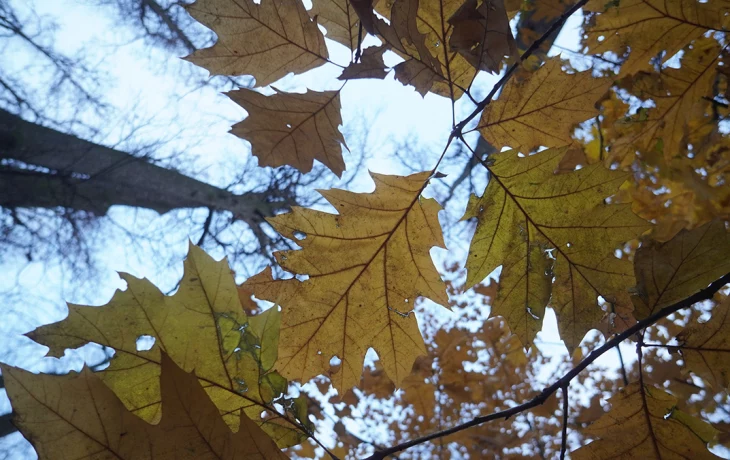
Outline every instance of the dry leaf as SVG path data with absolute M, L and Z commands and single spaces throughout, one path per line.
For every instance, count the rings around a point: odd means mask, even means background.
M 498 72 L 505 57 L 516 58 L 518 53 L 514 38 L 511 31 L 503 0 L 482 0 L 478 6 L 478 0 L 467 0 L 448 20 L 449 24 L 453 26 L 453 31 L 449 39 L 449 44 L 452 50 L 456 50 L 472 64 L 475 68 L 496 73 Z
M 575 125 L 595 116 L 598 112 L 594 105 L 610 87 L 612 81 L 607 78 L 593 78 L 590 71 L 567 74 L 561 70 L 562 61 L 558 58 L 553 58 L 522 82 L 511 81 L 506 84 L 499 98 L 485 109 L 477 128 L 488 142 L 498 148 L 506 146 L 528 153 L 539 146 L 558 147 L 571 144 L 573 140 L 571 134 Z
M 340 111 L 340 91 L 328 91 L 320 92 L 308 90 L 305 94 L 278 92 L 271 96 L 266 96 L 255 91 L 242 88 L 226 93 L 232 100 L 243 107 L 249 114 L 247 118 L 232 127 L 231 132 L 237 136 L 251 143 L 253 155 L 258 157 L 260 165 L 276 167 L 286 165 L 292 166 L 304 173 L 311 171 L 314 159 L 318 160 L 340 177 L 344 171 L 345 165 L 342 155 L 342 147 L 347 148 L 344 137 L 338 128 L 342 123 Z
M 634 315 L 638 319 L 646 318 L 660 309 L 673 304 L 708 286 L 712 282 L 730 271 L 730 234 L 725 229 L 724 222 L 715 221 L 690 231 L 683 230 L 667 243 L 659 243 L 651 240 L 645 241 L 636 253 L 635 259 L 636 289 L 637 294 L 632 297 L 635 309 Z
M 588 330 L 596 328 L 603 313 L 597 302 L 598 295 L 618 303 L 627 301 L 627 289 L 635 285 L 631 262 L 614 257 L 614 251 L 619 245 L 638 236 L 649 227 L 647 223 L 633 214 L 629 204 L 605 205 L 603 200 L 617 190 L 627 177 L 624 172 L 607 170 L 598 163 L 570 173 L 554 175 L 567 148 L 546 150 L 528 157 L 520 157 L 515 150 L 492 154 L 491 178 L 483 197 L 472 197 L 464 217 L 478 219 L 467 262 L 467 285 L 471 286 L 481 281 L 498 266 L 502 266 L 497 297 L 493 303 L 492 314 L 503 316 L 525 346 L 529 346 L 540 329 L 548 300 L 556 312 L 561 336 L 570 350 L 576 347 Z
M 372 174 L 377 186 L 373 193 L 360 194 L 339 190 L 320 191 L 339 213 L 333 214 L 296 207 L 291 212 L 268 219 L 273 227 L 282 234 L 297 241 L 303 250 L 277 252 L 276 257 L 283 268 L 294 273 L 309 275 L 303 283 L 296 279 L 273 280 L 270 269 L 253 277 L 244 284 L 259 298 L 275 302 L 282 306 L 282 323 L 277 370 L 287 377 L 304 382 L 315 376 L 329 372 L 331 358 L 336 357 L 342 361 L 339 370 L 330 376 L 340 396 L 360 381 L 365 353 L 371 347 L 375 349 L 388 376 L 399 385 L 409 373 L 417 356 L 425 353 L 425 347 L 412 310 L 417 297 L 425 296 L 443 305 L 448 303 L 444 285 L 431 261 L 429 250 L 435 245 L 444 246 L 437 215 L 440 208 L 434 199 L 421 199 L 420 195 L 431 174 L 426 172 L 404 177 Z
M 362 54 L 360 62 L 352 63 L 344 69 L 342 73 L 338 78 L 339 80 L 360 79 L 365 78 L 384 79 L 388 72 L 385 67 L 383 59 L 383 54 L 388 50 L 387 46 L 382 46 L 366 48 Z
M 238 428 L 241 409 L 283 447 L 299 443 L 304 435 L 296 424 L 285 420 L 270 407 L 269 403 L 287 389 L 287 380 L 270 370 L 278 343 L 278 327 L 266 327 L 267 323 L 279 321 L 277 308 L 268 310 L 249 323 L 240 303 L 238 291 L 226 260 L 216 262 L 199 248 L 191 245 L 179 290 L 172 296 L 165 296 L 146 279 L 139 279 L 127 274 L 121 274 L 128 285 L 127 291 L 117 292 L 107 305 L 100 307 L 69 305 L 69 317 L 60 322 L 41 327 L 27 334 L 33 340 L 49 347 L 51 356 L 61 356 L 66 348 L 76 348 L 91 342 L 114 348 L 116 353 L 108 368 L 97 375 L 122 401 L 127 408 L 145 421 L 153 422 L 159 419 L 160 401 L 159 381 L 161 356 L 163 351 L 179 366 L 188 372 L 194 369 L 211 399 L 234 430 Z M 150 350 L 137 350 L 136 339 L 145 335 L 156 338 Z M 262 419 L 262 411 L 270 420 Z
M 124 405 L 96 374 L 86 368 L 80 374 L 56 375 L 36 375 L 21 369 L 0 365 L 15 414 L 15 422 L 21 431 L 33 444 L 40 458 L 58 460 L 86 458 L 93 459 L 172 460 L 199 459 L 262 460 L 287 458 L 266 434 L 241 411 L 238 431 L 233 433 L 201 386 L 195 375 L 183 371 L 164 352 L 161 356 L 161 393 L 163 414 L 159 424 L 150 425 L 127 410 Z
M 219 39 L 214 46 L 196 51 L 185 59 L 210 71 L 212 75 L 252 75 L 256 80 L 257 87 L 269 85 L 290 73 L 301 73 L 324 64 L 329 59 L 323 36 L 315 22 L 311 21 L 301 1 L 297 0 L 268 0 L 257 3 L 253 0 L 198 0 L 186 8 L 193 18 L 214 30 Z
M 707 450 L 707 444 L 714 439 L 716 431 L 708 424 L 686 414 L 676 408 L 677 399 L 660 389 L 632 383 L 610 399 L 612 409 L 582 432 L 587 436 L 599 439 L 571 453 L 571 457 L 577 460 L 586 459 L 687 459 L 694 460 L 719 458 Z

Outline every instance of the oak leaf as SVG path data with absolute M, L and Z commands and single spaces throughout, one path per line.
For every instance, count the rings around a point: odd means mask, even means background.
M 497 297 L 493 303 L 492 314 L 503 316 L 525 346 L 529 346 L 540 329 L 548 300 L 555 310 L 561 336 L 570 350 L 577 346 L 587 331 L 597 327 L 603 313 L 596 300 L 599 296 L 617 303 L 628 302 L 627 289 L 635 284 L 632 265 L 628 260 L 615 258 L 614 251 L 619 245 L 638 236 L 649 227 L 647 223 L 632 213 L 629 204 L 606 205 L 603 200 L 614 193 L 627 178 L 627 173 L 608 170 L 598 163 L 570 173 L 554 175 L 567 148 L 546 150 L 523 158 L 515 150 L 492 154 L 491 177 L 483 197 L 472 196 L 464 218 L 477 217 L 477 225 L 466 264 L 468 287 L 478 283 L 496 268 L 502 266 Z
M 621 67 L 621 75 L 630 75 L 638 71 L 652 68 L 652 60 L 658 55 L 662 54 L 662 63 L 672 57 L 691 41 L 697 39 L 710 30 L 723 31 L 726 11 L 730 5 L 723 1 L 701 3 L 695 0 L 676 0 L 672 1 L 654 0 L 622 0 L 618 2 L 606 2 L 602 0 L 594 0 L 587 5 L 586 9 L 600 12 L 595 19 L 595 25 L 586 29 L 587 37 L 585 41 L 590 54 L 610 52 L 622 55 L 630 48 L 630 54 Z
M 477 0 L 467 0 L 448 20 L 449 24 L 453 26 L 453 31 L 449 39 L 449 44 L 452 50 L 456 50 L 477 69 L 493 72 L 498 72 L 505 57 L 516 58 L 518 54 L 514 38 L 512 34 L 503 0 L 482 0 L 479 5 Z
M 710 320 L 702 323 L 695 321 L 677 336 L 684 366 L 708 382 L 716 392 L 724 390 L 730 387 L 730 297 L 724 300 L 712 310 L 712 316 Z
M 328 54 L 323 35 L 315 22 L 311 21 L 301 0 L 269 0 L 258 3 L 253 0 L 198 0 L 186 8 L 193 18 L 210 28 L 217 34 L 218 40 L 214 46 L 196 51 L 184 59 L 208 70 L 213 75 L 252 75 L 256 80 L 256 86 L 267 86 L 291 72 L 299 74 L 328 62 Z
M 512 80 L 506 84 L 499 98 L 485 109 L 477 128 L 489 143 L 499 148 L 508 146 L 526 153 L 533 150 L 539 146 L 558 147 L 571 144 L 573 140 L 571 134 L 575 125 L 595 116 L 598 112 L 594 105 L 610 87 L 612 81 L 607 78 L 594 78 L 590 71 L 567 74 L 561 70 L 562 61 L 558 58 L 552 58 L 523 81 Z
M 66 348 L 76 348 L 91 342 L 113 348 L 116 352 L 107 369 L 97 374 L 134 414 L 149 422 L 158 421 L 160 410 L 160 366 L 163 351 L 179 366 L 186 371 L 194 370 L 212 401 L 219 409 L 225 420 L 235 431 L 243 411 L 283 447 L 297 444 L 303 437 L 301 426 L 291 415 L 281 414 L 273 409 L 272 401 L 287 390 L 287 381 L 280 375 L 271 371 L 278 342 L 278 311 L 273 307 L 249 322 L 243 311 L 233 276 L 225 260 L 217 262 L 199 248 L 191 245 L 178 291 L 173 296 L 165 296 L 150 281 L 121 273 L 128 286 L 126 290 L 117 292 L 107 305 L 100 307 L 69 305 L 69 316 L 63 321 L 41 327 L 27 334 L 33 340 L 49 347 L 51 356 L 61 356 Z M 150 350 L 137 350 L 136 341 L 143 334 L 156 339 Z
M 571 453 L 571 457 L 577 460 L 586 459 L 636 459 L 715 459 L 719 458 L 707 450 L 707 443 L 713 440 L 716 432 L 710 425 L 677 409 L 677 399 L 660 389 L 633 383 L 608 400 L 612 406 L 611 410 L 583 431 L 586 436 L 599 439 Z
M 354 62 L 345 68 L 342 73 L 338 78 L 339 80 L 360 79 L 365 78 L 384 79 L 388 72 L 384 63 L 383 55 L 388 48 L 384 45 L 376 47 L 368 47 L 362 53 L 360 62 Z
M 718 220 L 690 231 L 683 230 L 668 242 L 661 243 L 650 240 L 644 242 L 635 254 L 636 295 L 632 296 L 635 309 L 634 314 L 637 319 L 643 319 L 661 309 L 685 298 L 706 287 L 712 282 L 730 271 L 730 234 L 725 229 L 724 223 Z
M 340 190 L 320 191 L 339 214 L 334 214 L 296 207 L 291 212 L 268 219 L 272 226 L 283 235 L 296 241 L 303 249 L 276 253 L 277 260 L 285 270 L 309 277 L 304 281 L 293 279 L 274 280 L 269 269 L 243 283 L 259 298 L 275 302 L 282 307 L 281 337 L 276 368 L 283 376 L 305 382 L 316 375 L 328 373 L 331 359 L 335 356 L 341 360 L 338 371 L 330 373 L 333 384 L 341 396 L 360 381 L 365 353 L 371 346 L 377 352 L 389 377 L 398 385 L 410 372 L 416 357 L 426 352 L 413 310 L 417 297 L 425 296 L 445 306 L 448 301 L 445 289 L 429 255 L 430 247 L 437 245 L 443 247 L 443 239 L 437 216 L 440 207 L 435 200 L 419 197 L 430 177 L 429 171 L 405 177 L 372 174 L 377 187 L 373 193 L 361 194 Z
M 308 12 L 312 19 L 325 28 L 327 32 L 326 37 L 347 47 L 353 53 L 358 47 L 359 21 L 358 15 L 351 0 L 313 0 L 312 7 Z
M 344 172 L 345 165 L 342 155 L 342 146 L 346 147 L 345 140 L 338 128 L 342 123 L 340 108 L 340 91 L 328 91 L 320 92 L 309 90 L 303 94 L 278 91 L 269 97 L 255 91 L 242 88 L 226 93 L 232 100 L 243 107 L 249 114 L 247 118 L 232 127 L 231 133 L 251 143 L 253 155 L 258 157 L 260 165 L 275 167 L 289 165 L 304 173 L 311 171 L 314 159 L 318 160 L 339 176 Z
M 86 368 L 82 372 L 65 375 L 38 375 L 19 369 L 0 364 L 15 415 L 15 422 L 21 431 L 33 444 L 40 459 L 62 460 L 83 458 L 100 459 L 112 458 L 133 460 L 234 459 L 258 460 L 287 458 L 266 434 L 241 411 L 236 434 L 224 422 L 218 410 L 203 389 L 195 375 L 182 370 L 168 356 L 162 353 L 160 383 L 163 414 L 159 424 L 151 425 L 129 412 L 118 398 L 95 373 Z
M 681 58 L 681 69 L 667 68 L 660 74 L 640 72 L 630 80 L 629 89 L 635 96 L 643 100 L 651 100 L 655 107 L 640 109 L 638 113 L 623 120 L 615 127 L 619 129 L 619 135 L 609 145 L 613 159 L 627 163 L 633 160 L 633 151 L 640 150 L 643 160 L 655 165 L 661 164 L 662 160 L 667 164 L 685 153 L 685 140 L 690 128 L 689 123 L 694 119 L 702 116 L 709 103 L 705 98 L 712 95 L 716 72 L 714 71 L 720 57 L 720 47 L 714 38 L 704 38 L 695 42 Z

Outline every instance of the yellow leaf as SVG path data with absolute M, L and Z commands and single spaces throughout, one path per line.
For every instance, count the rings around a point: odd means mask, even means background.
M 634 315 L 638 320 L 649 316 L 662 308 L 675 303 L 706 287 L 713 281 L 730 271 L 730 234 L 725 229 L 724 223 L 718 220 L 691 231 L 683 230 L 668 242 L 660 243 L 648 240 L 638 249 L 635 258 L 635 272 L 637 283 L 637 295 L 632 296 L 635 309 Z
M 682 357 L 685 367 L 704 379 L 718 392 L 727 389 L 730 385 L 730 298 L 727 298 L 713 309 L 711 319 L 705 323 L 694 322 L 678 335 Z
M 250 326 L 241 306 L 233 276 L 226 261 L 217 262 L 199 248 L 191 244 L 179 290 L 172 296 L 165 296 L 147 280 L 125 274 L 121 275 L 128 285 L 127 291 L 117 292 L 108 304 L 102 307 L 69 305 L 69 317 L 60 322 L 41 327 L 27 334 L 30 338 L 50 348 L 50 356 L 61 356 L 66 348 L 74 348 L 93 342 L 116 349 L 116 353 L 107 370 L 98 373 L 101 380 L 114 391 L 128 409 L 146 421 L 153 422 L 159 419 L 160 401 L 159 375 L 161 355 L 163 351 L 185 371 L 194 370 L 208 394 L 233 429 L 237 429 L 242 409 L 282 446 L 294 445 L 301 441 L 303 434 L 292 418 L 288 420 L 270 407 L 271 399 L 286 391 L 286 381 L 277 374 L 267 372 L 278 344 L 274 328 L 278 312 L 264 313 L 262 317 L 272 321 L 268 327 Z M 144 334 L 155 338 L 154 346 L 149 350 L 137 351 L 136 340 Z M 261 412 L 266 412 L 269 419 L 262 419 Z
M 251 143 L 253 155 L 258 157 L 261 166 L 270 166 L 274 167 L 289 165 L 305 173 L 311 171 L 314 159 L 319 160 L 340 177 L 346 166 L 342 157 L 342 146 L 346 146 L 344 137 L 338 128 L 342 123 L 340 111 L 340 91 L 328 91 L 320 92 L 308 90 L 305 94 L 278 92 L 268 97 L 255 91 L 242 88 L 226 93 L 232 100 L 243 107 L 249 114 L 247 118 L 232 127 L 231 132 L 237 136 Z
M 590 54 L 612 52 L 623 55 L 629 47 L 631 52 L 621 67 L 621 75 L 629 75 L 641 70 L 652 68 L 651 61 L 662 53 L 662 63 L 672 57 L 691 41 L 700 37 L 709 30 L 723 31 L 724 14 L 730 5 L 724 0 L 701 3 L 695 0 L 624 0 L 608 2 L 604 0 L 594 0 L 587 5 L 586 9 L 600 12 L 593 26 L 588 28 L 586 43 Z
M 571 134 L 575 125 L 595 116 L 598 112 L 594 105 L 608 89 L 612 81 L 607 78 L 593 78 L 590 71 L 567 74 L 560 69 L 562 61 L 558 58 L 552 58 L 525 80 L 519 82 L 512 80 L 506 84 L 499 98 L 484 109 L 478 128 L 488 142 L 498 148 L 508 146 L 526 153 L 539 146 L 558 147 L 571 144 L 573 140 Z
M 683 140 L 688 133 L 688 123 L 693 117 L 701 116 L 709 102 L 703 98 L 713 95 L 712 87 L 715 80 L 715 70 L 720 54 L 720 47 L 714 38 L 706 38 L 696 41 L 683 57 L 681 61 L 682 65 L 680 69 L 668 68 L 662 70 L 661 74 L 649 73 L 639 73 L 632 81 L 630 91 L 639 98 L 652 100 L 656 106 L 640 112 L 622 122 L 621 136 L 610 144 L 611 155 L 620 161 L 633 159 L 634 150 L 639 150 L 655 165 L 661 162 L 651 160 L 650 154 L 654 149 L 667 164 L 685 152 Z
M 489 71 L 495 73 L 499 71 L 505 56 L 515 59 L 518 55 L 517 48 L 510 27 L 503 0 L 484 0 L 478 5 L 476 0 L 468 0 L 449 18 L 448 23 L 454 28 L 449 40 L 449 44 L 452 50 L 457 50 L 475 69 Z
M 502 269 L 497 297 L 493 303 L 493 314 L 503 316 L 525 346 L 529 346 L 542 325 L 545 307 L 549 300 L 556 312 L 561 336 L 570 350 L 577 346 L 587 331 L 596 327 L 603 313 L 597 303 L 597 296 L 616 302 L 628 301 L 627 289 L 635 285 L 631 262 L 614 257 L 614 250 L 621 244 L 636 237 L 649 227 L 647 223 L 632 213 L 629 204 L 606 205 L 603 200 L 614 193 L 627 178 L 626 173 L 608 170 L 598 163 L 570 173 L 554 175 L 567 148 L 549 149 L 522 159 L 515 150 L 492 154 L 491 178 L 483 197 L 471 199 L 464 218 L 476 217 L 478 221 L 467 261 L 467 285 L 471 286 L 479 282 L 500 265 Z
M 303 250 L 277 252 L 277 259 L 283 268 L 293 273 L 309 275 L 309 279 L 300 283 L 297 279 L 273 280 L 270 269 L 253 277 L 243 284 L 259 298 L 275 302 L 282 306 L 282 325 L 276 369 L 284 376 L 304 382 L 317 375 L 328 373 L 331 358 L 337 357 L 343 362 L 330 378 L 341 396 L 359 382 L 365 353 L 371 346 L 377 352 L 388 376 L 398 384 L 409 374 L 417 356 L 426 352 L 412 309 L 417 298 L 423 295 L 445 306 L 448 301 L 444 286 L 431 260 L 428 250 L 435 245 L 444 246 L 437 215 L 440 207 L 435 200 L 419 198 L 431 174 L 426 172 L 404 177 L 373 174 L 377 189 L 371 194 L 359 194 L 341 190 L 320 191 L 339 213 L 333 214 L 296 207 L 291 212 L 268 219 L 274 228 L 285 236 L 297 241 Z
M 21 431 L 33 444 L 40 459 L 66 460 L 83 458 L 98 459 L 114 458 L 135 460 L 238 459 L 258 460 L 287 458 L 264 432 L 244 414 L 240 413 L 239 430 L 234 434 L 223 420 L 218 410 L 206 394 L 195 375 L 185 372 L 163 353 L 160 381 L 163 414 L 159 424 L 150 425 L 127 410 L 124 405 L 96 374 L 86 368 L 80 374 L 56 375 L 38 375 L 16 368 L 0 365 L 16 417 L 15 422 Z
M 193 18 L 210 28 L 217 34 L 218 40 L 214 46 L 196 51 L 185 59 L 208 70 L 213 75 L 252 75 L 256 80 L 256 86 L 267 86 L 291 72 L 299 74 L 328 62 L 328 54 L 323 36 L 315 22 L 311 21 L 301 1 L 297 0 L 270 0 L 257 3 L 252 0 L 198 0 L 186 8 Z
M 689 459 L 694 460 L 719 458 L 707 450 L 707 443 L 715 437 L 711 426 L 676 409 L 677 399 L 660 389 L 647 386 L 642 387 L 639 383 L 632 383 L 610 399 L 612 409 L 583 431 L 584 435 L 599 439 L 571 453 L 571 457 L 577 460 L 586 459 Z

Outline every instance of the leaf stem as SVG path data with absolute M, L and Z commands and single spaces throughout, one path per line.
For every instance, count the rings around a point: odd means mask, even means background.
M 522 404 L 508 409 L 477 417 L 467 422 L 408 441 L 377 452 L 365 460 L 380 460 L 388 456 L 435 439 L 450 435 L 487 422 L 499 419 L 507 419 L 515 415 L 543 404 L 548 398 L 558 390 L 564 388 L 578 375 L 601 356 L 635 334 L 650 326 L 669 315 L 698 302 L 711 299 L 713 295 L 730 282 L 730 272 L 712 283 L 707 287 L 684 299 L 662 309 L 650 316 L 638 322 L 623 332 L 616 335 L 602 346 L 594 350 L 576 366 L 569 371 L 551 385 L 547 387 L 537 396 Z

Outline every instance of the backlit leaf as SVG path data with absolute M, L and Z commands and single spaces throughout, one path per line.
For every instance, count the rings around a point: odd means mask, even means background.
M 499 148 L 508 146 L 526 153 L 539 146 L 556 147 L 567 145 L 573 142 L 571 134 L 575 125 L 595 116 L 598 112 L 594 105 L 608 89 L 612 80 L 605 78 L 593 78 L 590 71 L 576 73 L 569 75 L 561 70 L 562 61 L 558 58 L 553 58 L 523 81 L 512 80 L 507 83 L 498 99 L 489 105 L 484 111 L 477 128 L 489 143 Z
M 346 166 L 342 157 L 342 147 L 346 146 L 344 137 L 338 128 L 342 123 L 340 111 L 340 91 L 308 91 L 304 94 L 279 92 L 269 96 L 250 90 L 242 88 L 226 93 L 232 100 L 242 106 L 249 114 L 247 118 L 232 127 L 231 132 L 237 136 L 251 143 L 253 155 L 258 156 L 260 165 L 276 167 L 286 165 L 292 166 L 304 173 L 311 171 L 314 159 L 319 160 L 340 177 Z
M 219 38 L 214 46 L 196 51 L 185 59 L 208 70 L 213 75 L 253 75 L 257 86 L 269 85 L 290 73 L 301 73 L 324 64 L 329 59 L 323 36 L 316 23 L 310 20 L 302 2 L 298 0 L 268 0 L 257 3 L 252 0 L 198 0 L 185 8 L 196 20 L 211 28 Z
M 694 322 L 678 335 L 682 357 L 685 367 L 704 379 L 712 386 L 715 391 L 721 391 L 730 387 L 730 300 L 727 298 L 712 310 L 712 318 L 706 322 Z
M 688 459 L 694 460 L 719 458 L 707 450 L 707 443 L 713 440 L 715 432 L 709 425 L 676 409 L 677 399 L 660 389 L 633 383 L 609 400 L 612 406 L 610 411 L 583 431 L 585 435 L 599 439 L 571 453 L 571 457 L 577 460 L 586 459 Z
M 662 53 L 662 63 L 672 57 L 691 41 L 700 37 L 709 30 L 724 30 L 725 13 L 730 6 L 725 0 L 704 2 L 693 0 L 624 0 L 613 2 L 602 0 L 594 0 L 588 4 L 587 9 L 600 12 L 593 26 L 588 28 L 586 43 L 591 54 L 610 51 L 622 56 L 630 48 L 630 54 L 621 67 L 621 75 L 627 75 L 652 67 L 651 61 Z
M 490 180 L 483 197 L 472 197 L 464 217 L 478 219 L 467 262 L 467 285 L 471 286 L 479 282 L 500 265 L 502 269 L 497 297 L 493 303 L 492 315 L 502 315 L 525 346 L 529 346 L 540 329 L 548 300 L 556 312 L 561 336 L 571 350 L 580 342 L 587 331 L 597 327 L 603 313 L 597 302 L 598 296 L 617 303 L 628 301 L 627 289 L 635 285 L 631 262 L 615 257 L 614 252 L 619 245 L 638 236 L 649 227 L 647 223 L 632 213 L 629 204 L 606 205 L 603 200 L 614 193 L 627 177 L 624 172 L 607 170 L 598 163 L 567 174 L 554 174 L 567 148 L 545 150 L 532 156 L 520 157 L 515 150 L 490 155 L 494 163 L 490 168 Z
M 278 374 L 268 372 L 279 339 L 272 327 L 258 326 L 259 318 L 250 326 L 240 303 L 235 282 L 226 261 L 217 262 L 200 249 L 191 245 L 179 289 L 173 296 L 166 296 L 147 280 L 121 274 L 128 285 L 127 290 L 116 293 L 109 303 L 102 307 L 69 305 L 69 316 L 61 322 L 41 327 L 29 333 L 29 337 L 50 348 L 50 356 L 61 356 L 66 348 L 77 348 L 91 341 L 117 350 L 107 369 L 98 373 L 99 377 L 122 401 L 129 410 L 149 423 L 160 419 L 160 363 L 163 350 L 184 371 L 195 371 L 207 393 L 232 428 L 237 430 L 241 409 L 283 447 L 300 443 L 303 434 L 293 419 L 287 420 L 270 407 L 273 398 L 286 391 L 286 381 Z M 149 350 L 137 351 L 136 340 L 144 334 L 155 338 L 154 346 Z M 276 323 L 275 310 L 261 317 Z
M 224 422 L 218 410 L 203 389 L 195 375 L 185 372 L 163 353 L 160 380 L 163 414 L 159 424 L 151 425 L 129 412 L 118 398 L 95 373 L 86 368 L 80 374 L 56 375 L 36 375 L 21 369 L 0 365 L 16 417 L 15 422 L 23 433 L 33 444 L 40 459 L 66 460 L 83 458 L 144 460 L 227 459 L 258 460 L 287 458 L 264 432 L 242 412 L 236 433 Z
M 365 78 L 384 79 L 388 72 L 385 67 L 383 59 L 383 55 L 387 49 L 386 45 L 377 47 L 370 47 L 363 50 L 360 62 L 352 63 L 344 69 L 342 73 L 338 78 L 339 80 L 358 79 Z
M 635 254 L 635 270 L 637 285 L 637 295 L 632 297 L 635 308 L 634 316 L 638 319 L 642 319 L 665 307 L 693 294 L 706 287 L 713 281 L 730 271 L 730 234 L 725 229 L 724 222 L 716 221 L 690 231 L 684 230 L 666 243 L 659 243 L 651 240 L 645 241 Z
M 424 296 L 446 306 L 448 299 L 443 285 L 428 252 L 433 245 L 444 246 L 437 215 L 440 208 L 435 200 L 420 198 L 421 192 L 428 182 L 430 172 L 403 177 L 372 174 L 377 187 L 373 193 L 361 194 L 340 190 L 320 191 L 339 213 L 335 214 L 296 207 L 289 213 L 270 218 L 269 222 L 282 234 L 298 242 L 302 250 L 277 252 L 277 259 L 283 268 L 294 273 L 308 275 L 305 281 L 295 279 L 273 280 L 270 269 L 251 278 L 244 285 L 259 298 L 275 302 L 282 306 L 282 325 L 276 369 L 284 376 L 304 382 L 317 375 L 329 372 L 331 358 L 336 356 L 342 362 L 330 377 L 341 396 L 359 382 L 365 353 L 371 346 L 377 352 L 389 377 L 398 384 L 409 375 L 416 357 L 426 352 L 413 310 L 417 297 Z

